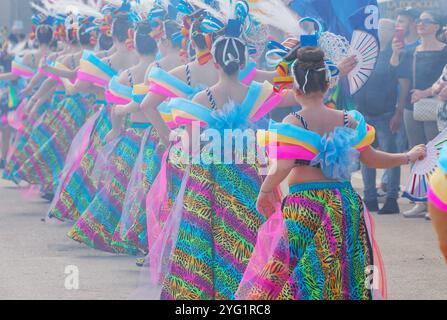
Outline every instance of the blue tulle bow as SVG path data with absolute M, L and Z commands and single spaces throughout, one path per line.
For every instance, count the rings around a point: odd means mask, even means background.
M 343 182 L 350 181 L 352 173 L 359 170 L 359 158 L 360 154 L 357 150 L 353 148 L 353 140 L 356 135 L 356 131 L 349 128 L 336 128 L 333 133 L 325 135 L 321 140 L 322 150 L 314 159 L 311 164 L 314 166 L 316 165 L 320 165 L 323 172 L 327 178 Z
M 226 129 L 242 129 L 247 128 L 248 125 L 246 117 L 243 113 L 241 106 L 236 105 L 233 103 L 227 103 L 222 108 L 212 111 L 211 115 L 215 121 L 211 126 L 212 128 L 223 132 Z

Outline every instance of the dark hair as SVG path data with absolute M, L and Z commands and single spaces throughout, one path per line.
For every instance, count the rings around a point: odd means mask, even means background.
M 297 59 L 297 51 L 301 48 L 300 45 L 298 45 L 293 48 L 285 55 L 283 59 L 285 62 L 292 63 Z
M 67 38 L 68 42 L 70 42 L 72 44 L 77 44 L 78 42 L 78 37 L 73 33 L 74 29 L 67 29 Z
M 311 47 L 304 47 L 296 51 L 296 62 L 293 69 L 294 78 L 299 85 L 301 91 L 306 94 L 316 92 L 325 92 L 328 88 L 329 84 L 327 80 L 325 60 L 325 55 L 322 49 Z
M 142 55 L 147 55 L 156 54 L 157 50 L 157 45 L 156 41 L 152 38 L 151 33 L 152 29 L 149 23 L 145 22 L 139 24 L 136 31 L 135 40 L 135 47 L 138 53 Z
M 181 41 L 175 42 L 172 41 L 172 39 L 173 35 L 181 31 L 181 27 L 180 26 L 176 21 L 170 20 L 164 23 L 165 34 L 166 38 L 170 41 L 173 47 L 181 48 L 182 44 Z
M 52 27 L 47 25 L 40 25 L 37 29 L 36 33 L 36 37 L 39 43 L 48 45 L 52 43 L 54 31 Z
M 104 34 L 100 34 L 98 41 L 100 50 L 103 51 L 107 51 L 111 49 L 113 45 L 113 41 L 112 37 L 109 36 Z
M 215 60 L 227 75 L 233 75 L 240 70 L 240 66 L 246 64 L 246 45 L 238 39 L 234 38 L 225 38 L 220 40 L 215 44 L 214 55 Z M 233 60 L 226 65 L 225 65 L 224 61 L 229 59 Z
M 83 46 L 91 45 L 91 40 L 92 32 L 94 32 L 92 26 L 82 26 L 79 30 L 78 36 L 79 38 L 79 43 Z M 91 29 L 90 30 L 90 31 L 87 30 Z
M 414 21 L 420 17 L 421 12 L 419 9 L 415 8 L 407 8 L 405 9 L 401 9 L 397 11 L 397 15 L 395 16 L 404 16 L 409 18 Z
M 121 14 L 116 17 L 116 18 L 113 23 L 112 30 L 112 35 L 116 38 L 118 42 L 123 43 L 128 39 L 128 33 L 129 29 L 133 26 L 127 14 Z
M 429 9 L 421 12 L 421 16 L 424 13 L 426 13 L 432 16 L 434 21 L 441 26 L 441 29 L 446 23 L 446 21 L 445 16 L 438 11 L 432 10 L 433 9 Z
M 195 21 L 191 27 L 191 39 L 197 48 L 198 49 L 202 51 L 208 49 L 208 47 L 205 35 L 201 29 L 201 21 L 199 20 Z
M 445 16 L 441 14 L 437 11 L 433 10 L 424 10 L 421 14 L 421 15 L 424 13 L 428 14 L 431 16 L 432 16 L 434 22 L 439 25 L 439 29 L 437 33 L 438 38 L 444 31 L 443 30 L 444 25 L 445 27 L 446 21 Z

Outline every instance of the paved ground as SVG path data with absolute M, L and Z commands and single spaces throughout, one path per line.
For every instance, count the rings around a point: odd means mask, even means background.
M 49 206 L 37 197 L 25 192 L 6 182 L 0 180 L 0 299 L 127 299 L 135 290 L 139 281 L 139 271 L 132 258 L 107 254 L 93 250 L 72 241 L 66 236 L 69 225 L 50 225 L 40 221 Z M 431 224 L 421 219 L 409 220 L 398 215 L 384 217 L 376 216 L 377 238 L 381 247 L 387 272 L 390 299 L 447 299 L 447 267 L 443 262 L 438 250 Z M 78 267 L 80 279 L 79 290 L 66 290 L 65 285 L 65 270 L 70 264 Z M 359 186 L 359 179 L 356 175 L 354 182 Z M 403 209 L 409 207 L 404 204 Z

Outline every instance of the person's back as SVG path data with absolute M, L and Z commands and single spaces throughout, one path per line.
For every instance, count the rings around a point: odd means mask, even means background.
M 351 117 L 351 122 L 347 122 L 347 113 L 322 106 L 316 110 L 314 109 L 310 111 L 305 109 L 298 113 L 291 114 L 284 119 L 283 123 L 288 123 L 302 128 L 309 131 L 316 133 L 322 137 L 327 136 L 332 136 L 336 135 L 336 129 L 352 125 L 353 122 Z M 322 172 L 321 168 L 310 166 L 297 166 L 292 170 L 289 182 L 290 185 L 298 183 L 302 183 L 312 181 L 332 181 Z
M 364 300 L 386 296 L 385 290 L 374 290 L 364 286 L 366 274 L 356 271 L 364 269 L 375 264 L 380 270 L 379 278 L 383 276 L 377 249 L 374 245 L 373 236 L 368 222 L 370 218 L 364 210 L 361 199 L 351 184 L 351 174 L 356 170 L 360 161 L 376 167 L 399 166 L 425 155 L 425 149 L 421 146 L 407 154 L 394 155 L 377 152 L 371 145 L 374 140 L 374 128 L 366 124 L 364 117 L 358 111 L 343 112 L 326 109 L 323 101 L 331 80 L 329 71 L 325 63 L 323 50 L 308 47 L 299 49 L 293 70 L 297 100 L 304 109 L 287 117 L 283 123 L 272 123 L 264 134 L 272 165 L 269 173 L 261 187 L 256 206 L 257 210 L 281 228 L 274 227 L 273 238 L 282 239 L 276 243 L 263 242 L 263 247 L 255 249 L 245 277 L 241 284 L 238 296 L 244 299 L 310 300 L 314 299 L 345 300 Z M 284 200 L 278 195 L 279 184 L 290 176 L 289 193 Z M 263 239 L 263 234 L 259 234 L 257 239 Z M 383 282 L 373 284 L 380 286 Z

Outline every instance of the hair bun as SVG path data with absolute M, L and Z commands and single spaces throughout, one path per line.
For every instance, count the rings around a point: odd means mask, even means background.
M 147 37 L 151 36 L 152 28 L 149 22 L 140 22 L 136 27 L 136 32 L 137 36 L 147 36 Z
M 303 47 L 298 50 L 296 54 L 297 64 L 303 69 L 317 69 L 321 68 L 325 66 L 324 61 L 325 55 L 324 51 L 318 48 L 310 47 Z

